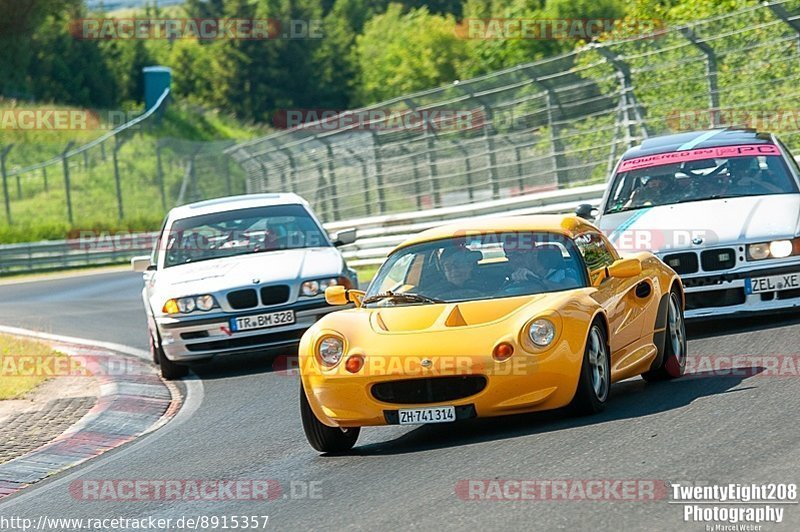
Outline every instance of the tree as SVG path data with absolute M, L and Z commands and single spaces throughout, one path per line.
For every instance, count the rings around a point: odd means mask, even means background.
M 455 19 L 450 16 L 431 15 L 426 8 L 414 9 L 404 14 L 400 5 L 392 3 L 386 12 L 369 20 L 365 26 L 364 33 L 356 39 L 356 51 L 362 79 L 357 96 L 362 105 L 394 96 L 439 85 L 457 79 L 457 72 L 466 58 L 466 42 L 455 35 Z

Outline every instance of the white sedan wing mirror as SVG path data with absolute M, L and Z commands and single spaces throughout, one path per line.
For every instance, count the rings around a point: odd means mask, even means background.
M 153 269 L 152 267 L 151 261 L 149 256 L 136 256 L 131 259 L 131 267 L 133 271 L 138 272 L 144 272 Z
M 357 237 L 357 230 L 358 229 L 354 228 L 338 231 L 335 235 L 332 235 L 332 239 L 334 246 L 342 246 L 354 243 Z

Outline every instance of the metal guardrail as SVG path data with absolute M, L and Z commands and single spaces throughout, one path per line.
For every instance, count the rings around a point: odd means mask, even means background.
M 342 248 L 349 265 L 356 267 L 380 264 L 391 249 L 408 237 L 420 231 L 442 224 L 502 215 L 557 214 L 571 212 L 578 203 L 599 203 L 606 185 L 595 185 L 474 203 L 465 205 L 340 221 L 324 224 L 324 228 L 331 233 L 354 226 L 360 231 L 357 242 Z M 5 245 L 0 246 L 0 275 L 27 272 L 38 272 L 87 266 L 99 266 L 124 263 L 134 256 L 150 253 L 158 233 L 138 233 L 121 235 L 100 234 L 76 239 Z

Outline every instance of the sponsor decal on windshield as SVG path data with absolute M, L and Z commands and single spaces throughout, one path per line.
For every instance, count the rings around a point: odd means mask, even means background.
M 619 166 L 618 172 L 622 172 L 665 165 L 670 164 L 714 158 L 724 158 L 749 156 L 780 155 L 778 147 L 771 144 L 755 144 L 751 145 L 740 145 L 695 149 L 650 155 L 622 161 Z

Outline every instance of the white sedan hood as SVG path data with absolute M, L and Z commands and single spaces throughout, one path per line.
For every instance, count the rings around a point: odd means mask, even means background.
M 242 255 L 174 266 L 157 271 L 156 288 L 157 292 L 162 287 L 170 292 L 166 297 L 178 297 L 220 291 L 238 287 L 252 285 L 257 279 L 261 285 L 279 282 L 291 283 L 300 280 L 339 275 L 343 269 L 343 260 L 338 250 L 332 247 L 292 249 Z
M 719 199 L 643 208 L 620 213 L 603 215 L 598 222 L 599 227 L 621 252 L 647 250 L 655 252 L 722 245 L 729 245 L 783 238 L 792 238 L 800 233 L 800 194 L 774 195 Z

